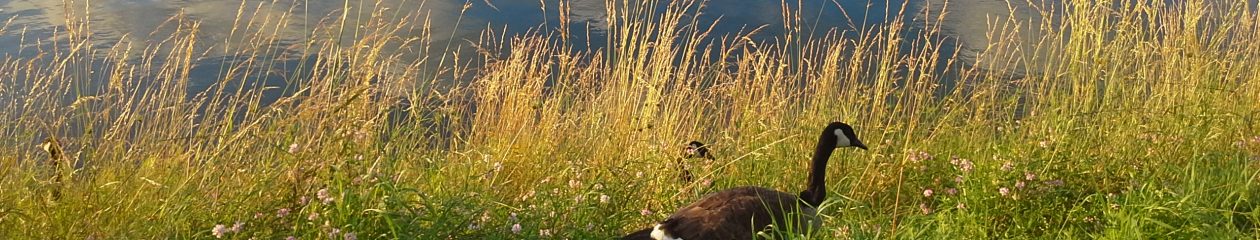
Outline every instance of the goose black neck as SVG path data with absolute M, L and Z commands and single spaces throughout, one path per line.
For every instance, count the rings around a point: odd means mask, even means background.
M 800 198 L 807 203 L 811 205 L 816 206 L 823 202 L 826 197 L 826 188 L 825 183 L 826 167 L 830 157 L 836 148 L 836 138 L 824 136 L 820 138 L 812 159 L 807 189 L 801 194 Z
M 679 170 L 681 171 L 680 176 L 681 180 L 685 182 L 690 182 L 694 179 L 693 178 L 692 174 L 687 167 L 684 161 L 684 158 L 677 158 L 676 163 Z

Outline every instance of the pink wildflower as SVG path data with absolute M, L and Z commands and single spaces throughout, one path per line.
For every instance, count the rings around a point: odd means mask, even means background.
M 227 227 L 225 225 L 221 224 L 216 224 L 213 228 L 211 234 L 217 238 L 223 238 L 224 236 L 228 231 Z
M 951 164 L 952 164 L 958 167 L 964 172 L 970 172 L 973 168 L 974 167 L 971 161 L 967 160 L 969 159 L 960 158 L 956 156 L 952 156 L 951 159 Z
M 334 199 L 330 194 L 327 188 L 321 188 L 317 193 L 317 197 L 322 203 L 327 204 L 331 203 Z
M 919 162 L 931 160 L 933 157 L 932 155 L 926 152 L 912 149 L 910 150 L 909 150 L 907 154 L 910 161 L 914 163 L 919 163 Z
M 1051 180 L 1046 182 L 1047 185 L 1054 187 L 1063 186 L 1064 184 L 1065 186 L 1064 181 L 1056 179 L 1055 180 Z

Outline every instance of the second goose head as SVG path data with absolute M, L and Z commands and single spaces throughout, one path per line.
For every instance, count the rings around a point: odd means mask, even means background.
M 690 141 L 684 148 L 681 158 L 677 159 L 676 162 L 680 171 L 680 180 L 687 183 L 692 182 L 693 176 L 691 172 L 687 166 L 686 159 L 701 158 L 712 160 L 712 158 L 707 147 L 702 142 L 696 141 Z

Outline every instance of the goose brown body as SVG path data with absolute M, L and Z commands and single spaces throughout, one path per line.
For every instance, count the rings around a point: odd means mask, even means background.
M 653 228 L 659 229 L 668 237 L 686 239 L 752 239 L 754 233 L 773 224 L 798 223 L 811 223 L 811 227 L 818 222 L 812 216 L 814 212 L 813 207 L 802 203 L 796 195 L 761 187 L 748 186 L 734 188 L 711 194 L 701 200 L 680 209 L 669 218 Z M 795 229 L 801 229 L 802 225 L 797 225 Z
M 818 206 L 826 198 L 825 175 L 826 163 L 836 148 L 843 147 L 854 147 L 866 149 L 849 125 L 834 121 L 826 127 L 821 134 L 811 162 L 807 189 L 796 195 L 761 187 L 738 187 L 711 194 L 694 203 L 679 209 L 667 219 L 650 228 L 637 231 L 623 237 L 623 239 L 753 239 L 755 233 L 774 225 L 781 229 L 808 230 L 817 229 L 819 223 L 814 206 Z

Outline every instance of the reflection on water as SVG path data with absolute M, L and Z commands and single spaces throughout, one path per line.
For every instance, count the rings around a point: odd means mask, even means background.
M 505 29 L 509 34 L 518 34 L 538 27 L 553 28 L 560 22 L 558 1 L 523 1 L 468 1 L 469 7 L 463 11 L 465 2 L 453 0 L 429 0 L 336 1 L 330 0 L 286 1 L 252 0 L 111 0 L 77 1 L 68 6 L 62 1 L 26 0 L 0 0 L 0 18 L 14 18 L 12 29 L 25 29 L 27 37 L 22 40 L 10 33 L 0 39 L 0 54 L 17 55 L 25 45 L 17 43 L 50 38 L 54 31 L 65 28 L 67 14 L 82 16 L 86 11 L 97 45 L 110 46 L 112 42 L 155 43 L 169 37 L 173 28 L 167 27 L 171 18 L 200 22 L 199 40 L 208 43 L 223 43 L 233 36 L 233 27 L 245 21 L 274 21 L 285 18 L 290 22 L 275 30 L 284 40 L 302 39 L 326 17 L 336 17 L 343 13 L 367 14 L 368 9 L 388 8 L 399 13 L 416 14 L 427 20 L 429 26 L 408 26 L 407 29 L 431 28 L 433 45 L 443 46 L 447 43 L 462 44 L 468 39 L 476 39 L 484 29 Z M 875 1 L 805 1 L 806 3 L 770 1 L 714 0 L 706 2 L 700 19 L 704 22 L 719 20 L 714 28 L 717 35 L 765 25 L 758 37 L 769 39 L 782 35 L 783 9 L 800 10 L 803 26 L 815 33 L 823 33 L 834 28 L 845 29 L 883 23 L 899 12 L 913 14 L 925 12 L 934 13 L 945 9 L 941 1 Z M 942 25 L 945 32 L 966 45 L 984 46 L 989 23 L 1013 10 L 1018 14 L 1035 16 L 1035 8 L 1027 6 L 1030 1 L 950 0 L 949 13 Z M 571 29 L 591 29 L 592 36 L 584 36 L 584 31 L 574 31 L 575 42 L 585 42 L 590 37 L 592 47 L 602 47 L 607 15 L 605 2 L 601 0 L 576 0 L 569 2 Z M 233 49 L 214 49 L 210 54 L 232 53 Z M 934 18 L 923 16 L 908 16 L 916 19 L 925 20 Z M 401 19 L 408 14 L 394 14 Z M 201 44 L 207 49 L 212 44 Z
M 102 49 L 122 44 L 136 49 L 131 53 L 138 54 L 145 48 L 165 41 L 176 32 L 176 22 L 197 22 L 198 26 L 196 52 L 201 53 L 190 91 L 201 91 L 218 78 L 214 73 L 222 71 L 225 60 L 253 56 L 238 56 L 253 38 L 233 26 L 250 26 L 279 38 L 267 45 L 277 48 L 278 56 L 266 56 L 282 62 L 280 72 L 290 72 L 304 60 L 302 53 L 282 54 L 294 50 L 287 45 L 300 43 L 313 34 L 314 29 L 328 29 L 329 19 L 344 17 L 350 21 L 342 30 L 340 42 L 347 43 L 364 30 L 356 19 L 364 19 L 375 9 L 388 9 L 384 19 L 404 24 L 396 34 L 403 38 L 424 37 L 425 41 L 411 44 L 437 48 L 420 50 L 418 46 L 395 46 L 388 50 L 406 52 L 404 62 L 420 59 L 449 58 L 450 49 L 462 48 L 481 37 L 482 32 L 492 28 L 509 36 L 539 29 L 554 30 L 560 22 L 560 1 L 472 0 L 395 0 L 361 1 L 307 0 L 104 0 L 84 1 L 0 0 L 0 19 L 12 19 L 8 30 L 0 35 L 0 56 L 28 58 L 54 47 L 48 44 L 63 36 L 68 24 L 86 16 L 93 44 Z M 952 0 L 947 7 L 944 0 L 909 1 L 905 0 L 838 1 L 783 1 L 712 0 L 704 2 L 700 22 L 717 22 L 712 36 L 735 33 L 758 27 L 764 27 L 755 38 L 772 42 L 784 34 L 783 10 L 798 11 L 805 34 L 820 34 L 835 30 L 853 30 L 885 24 L 899 15 L 912 23 L 910 31 L 916 26 L 939 24 L 942 34 L 950 40 L 942 50 L 947 57 L 957 51 L 964 61 L 986 62 L 975 53 L 989 44 L 990 32 L 996 24 L 1013 24 L 1019 27 L 1017 45 L 1001 47 L 1009 50 L 1031 51 L 1042 33 L 1036 30 L 1046 26 L 1057 29 L 1062 8 L 1060 0 L 1007 1 L 1003 0 Z M 604 0 L 568 0 L 569 29 L 585 29 L 572 32 L 572 42 L 595 50 L 606 46 L 607 13 Z M 995 70 L 1016 73 L 1035 71 L 1018 66 L 1039 66 L 1038 59 L 1024 59 L 1020 64 L 985 63 L 980 65 Z M 257 82 L 275 82 L 272 76 L 260 76 Z M 943 11 L 949 12 L 938 21 L 936 15 Z M 421 36 L 425 28 L 432 34 Z M 948 47 L 955 42 L 961 47 Z M 1008 55 L 992 55 L 1002 59 Z

